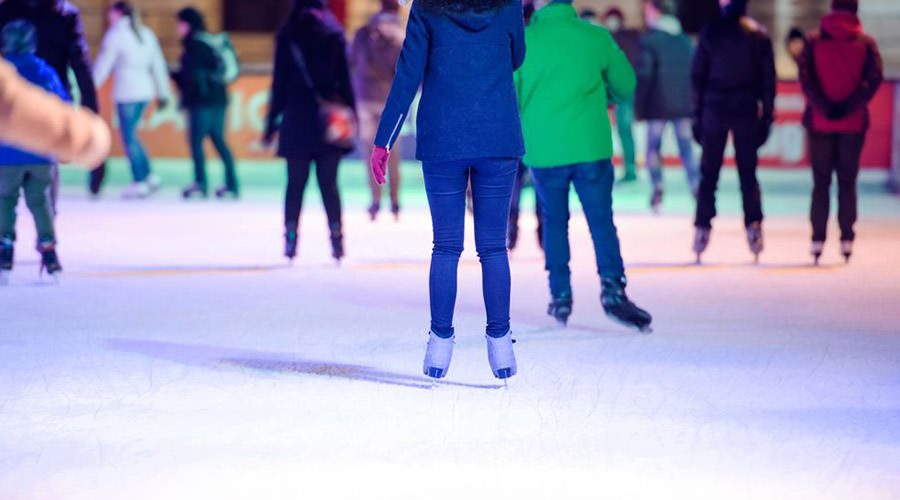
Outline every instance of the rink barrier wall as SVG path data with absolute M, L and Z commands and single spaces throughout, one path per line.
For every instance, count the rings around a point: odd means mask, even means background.
M 260 159 L 271 157 L 271 152 L 261 146 L 260 141 L 264 128 L 271 80 L 270 75 L 251 74 L 241 76 L 230 88 L 231 103 L 226 124 L 228 140 L 236 157 L 244 159 Z M 781 168 L 805 167 L 809 164 L 806 134 L 802 124 L 802 118 L 805 102 L 798 82 L 785 81 L 779 83 L 776 104 L 776 119 L 770 139 L 760 150 L 760 162 L 763 166 Z M 900 87 L 895 81 L 882 86 L 870 105 L 871 127 L 863 154 L 862 163 L 865 168 L 889 168 L 895 155 L 893 136 L 898 132 L 896 127 L 895 104 Z M 150 154 L 158 158 L 185 158 L 190 156 L 185 134 L 186 120 L 182 112 L 173 105 L 162 111 L 152 107 L 139 124 L 141 136 Z M 415 101 L 401 132 L 401 152 L 405 158 L 414 158 L 416 106 Z M 101 90 L 102 115 L 114 128 L 118 127 L 111 98 L 111 85 L 107 84 Z M 668 130 L 663 142 L 663 156 L 666 164 L 677 166 L 680 162 L 673 132 Z M 640 122 L 635 124 L 635 138 L 639 161 L 642 162 L 646 145 L 646 127 Z M 616 159 L 620 160 L 621 147 L 617 134 L 613 133 Z M 113 156 L 123 156 L 121 140 L 114 142 Z M 733 157 L 733 149 L 729 144 L 726 154 L 730 162 Z M 694 145 L 699 156 L 701 147 Z

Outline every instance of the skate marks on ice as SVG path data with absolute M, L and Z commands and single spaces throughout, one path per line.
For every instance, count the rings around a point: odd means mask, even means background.
M 198 265 L 194 266 L 168 266 L 162 267 L 132 268 L 128 267 L 107 269 L 99 268 L 93 271 L 69 273 L 73 276 L 99 278 L 138 277 L 153 277 L 195 275 L 247 274 L 272 272 L 292 268 L 288 263 L 283 264 L 263 265 L 207 266 Z
M 245 350 L 214 346 L 131 339 L 107 339 L 106 346 L 111 350 L 133 353 L 186 365 L 210 369 L 232 368 L 237 369 L 245 369 L 273 374 L 296 375 L 311 375 L 374 383 L 426 390 L 431 390 L 436 386 L 447 386 L 474 389 L 502 389 L 504 385 L 488 384 L 474 384 L 441 380 L 437 381 L 425 377 L 387 371 L 378 368 L 361 365 L 326 361 L 308 360 L 279 353 Z
M 768 262 L 754 263 L 751 257 L 745 261 L 724 263 L 709 262 L 705 261 L 698 265 L 695 261 L 680 263 L 630 263 L 626 266 L 629 275 L 663 273 L 706 273 L 741 270 L 758 270 L 767 274 L 821 273 L 836 271 L 846 266 L 839 264 L 821 264 L 817 266 L 810 260 L 797 263 L 786 263 Z

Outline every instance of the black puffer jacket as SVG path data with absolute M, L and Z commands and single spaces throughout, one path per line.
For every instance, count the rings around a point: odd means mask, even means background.
M 37 56 L 44 60 L 56 71 L 70 95 L 72 94 L 68 76 L 68 68 L 72 69 L 78 85 L 82 104 L 92 110 L 97 111 L 97 98 L 91 70 L 90 57 L 78 8 L 66 0 L 5 0 L 0 5 L 0 30 L 10 22 L 19 19 L 27 20 L 35 26 L 38 38 Z
M 651 29 L 645 34 L 641 42 L 641 53 L 640 62 L 635 69 L 638 82 L 635 97 L 635 110 L 638 118 L 646 120 L 669 120 L 691 117 L 691 109 L 690 64 L 693 56 L 693 44 L 689 37 L 678 29 L 674 29 L 678 22 L 674 18 L 666 16 L 672 24 L 671 30 Z
M 717 121 L 742 120 L 752 116 L 767 123 L 771 123 L 774 116 L 774 102 L 776 90 L 776 76 L 772 43 L 765 29 L 741 12 L 727 13 L 702 30 L 692 69 L 693 91 L 693 116 L 697 124 L 707 121 L 707 117 Z

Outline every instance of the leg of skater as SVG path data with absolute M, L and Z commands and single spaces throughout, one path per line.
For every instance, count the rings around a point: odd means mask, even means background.
M 205 108 L 193 108 L 188 111 L 188 135 L 194 170 L 194 183 L 183 190 L 183 197 L 187 199 L 197 195 L 205 198 L 208 193 L 206 170 L 206 160 L 203 146 L 204 140 L 208 133 L 209 111 Z
M 340 150 L 330 150 L 315 157 L 317 180 L 327 217 L 333 258 L 339 262 L 344 256 L 344 251 L 342 225 L 342 208 L 337 179 L 339 164 L 342 156 Z
M 693 147 L 692 124 L 690 118 L 677 119 L 674 123 L 674 127 L 676 138 L 681 160 L 692 195 L 696 199 L 698 194 L 699 184 L 699 173 L 695 158 Z
M 531 172 L 537 194 L 542 203 L 543 227 L 543 239 L 546 263 L 545 268 L 548 272 L 551 297 L 548 313 L 556 318 L 560 324 L 565 325 L 572 311 L 573 300 L 571 287 L 570 252 L 568 233 L 570 184 L 574 170 L 572 166 L 546 168 L 532 168 Z
M 395 219 L 399 219 L 400 212 L 401 208 L 400 201 L 401 173 L 400 171 L 401 159 L 399 152 L 400 139 L 395 143 L 394 152 L 390 157 L 388 161 L 389 185 L 391 204 L 391 212 Z
M 510 207 L 507 226 L 507 249 L 512 250 L 516 248 L 518 237 L 518 224 L 520 213 L 520 206 L 521 192 L 525 183 L 526 171 L 524 164 L 520 162 L 517 171 L 511 196 Z
M 37 248 L 42 258 L 41 267 L 42 271 L 46 270 L 51 276 L 62 271 L 56 252 L 56 238 L 50 194 L 52 180 L 51 165 L 27 166 L 22 186 L 27 206 L 34 219 L 37 231 Z
M 383 103 L 363 101 L 357 101 L 357 116 L 359 127 L 359 143 L 361 152 L 367 156 L 363 158 L 371 158 L 374 148 L 374 141 L 381 115 Z M 382 194 L 382 188 L 376 181 L 369 169 L 368 165 L 364 165 L 370 191 L 371 199 L 368 210 L 370 220 L 374 221 L 379 213 Z M 388 161 L 392 161 L 397 154 L 396 144 Z M 394 182 L 393 177 L 389 171 L 388 182 Z
M 148 196 L 150 191 L 149 186 L 144 182 L 149 174 L 149 165 L 146 159 L 146 154 L 137 137 L 137 127 L 147 103 L 138 102 L 136 103 L 118 103 L 116 107 L 119 120 L 121 137 L 123 148 L 131 166 L 133 182 L 122 195 L 126 198 L 142 198 Z
M 626 281 L 619 240 L 613 217 L 612 191 L 614 180 L 614 169 L 610 160 L 587 163 L 576 166 L 572 182 L 581 201 L 593 241 L 596 260 L 602 288 L 601 301 L 607 315 L 612 319 L 626 326 L 644 332 L 649 331 L 652 320 L 650 315 L 630 301 L 625 293 Z
M 822 253 L 828 233 L 828 215 L 831 210 L 831 179 L 834 175 L 834 166 L 837 156 L 837 143 L 835 135 L 817 132 L 809 132 L 809 158 L 812 165 L 813 182 L 812 199 L 809 210 L 809 219 L 812 226 L 812 247 L 810 251 L 817 264 Z
M 0 167 L 0 272 L 13 270 L 14 244 L 16 237 L 15 229 L 16 219 L 16 209 L 25 171 L 24 167 Z M 4 278 L 0 274 L 0 279 Z
M 694 245 L 694 250 L 699 263 L 701 254 L 705 251 L 709 241 L 711 229 L 711 223 L 716 214 L 716 193 L 719 176 L 723 162 L 724 153 L 728 136 L 728 129 L 717 124 L 704 124 L 703 135 L 703 150 L 701 162 L 700 182 L 695 219 L 695 225 L 696 231 Z
M 469 182 L 469 161 L 450 162 L 423 162 L 424 182 L 433 224 L 433 248 L 429 276 L 429 289 L 431 320 L 428 346 L 426 352 L 423 369 L 425 374 L 436 379 L 445 377 L 452 357 L 454 333 L 453 317 L 457 293 L 457 275 L 459 259 L 463 249 L 467 191 Z
M 663 192 L 662 147 L 662 139 L 665 128 L 667 122 L 663 120 L 647 120 L 647 146 L 646 165 L 651 178 L 652 192 L 650 204 L 654 212 L 659 210 L 662 202 Z
M 749 248 L 757 260 L 764 248 L 764 240 L 762 231 L 763 211 L 762 213 L 761 193 L 757 177 L 759 134 L 756 120 L 754 120 L 749 122 L 738 124 L 733 130 L 735 157 L 739 178 L 743 204 L 744 220 Z
M 617 130 L 621 142 L 624 162 L 624 173 L 619 182 L 631 182 L 637 180 L 636 167 L 635 141 L 633 132 L 634 120 L 634 100 L 627 100 L 617 104 L 615 111 L 615 115 Z
M 225 138 L 225 123 L 227 107 L 223 106 L 215 106 L 210 109 L 210 113 L 209 136 L 213 144 L 223 163 L 225 185 L 216 190 L 216 198 L 230 197 L 235 198 L 239 197 L 239 186 L 234 158 Z
M 483 295 L 487 318 L 486 334 L 489 363 L 496 378 L 506 379 L 516 374 L 517 370 L 510 327 L 510 294 L 511 282 L 508 253 L 506 246 L 507 220 L 512 192 L 520 163 L 520 159 L 482 159 L 474 162 L 471 175 L 472 183 L 474 221 L 476 248 L 481 263 Z
M 857 181 L 860 168 L 860 159 L 865 140 L 865 134 L 838 134 L 837 139 L 837 160 L 835 164 L 837 172 L 838 194 L 838 220 L 840 224 L 842 253 L 847 261 L 851 258 L 855 234 L 854 227 L 858 217 L 857 200 Z
M 294 259 L 296 255 L 299 236 L 299 224 L 305 189 L 309 178 L 311 159 L 298 157 L 287 159 L 287 184 L 285 198 L 284 213 L 285 235 L 285 256 L 289 259 Z

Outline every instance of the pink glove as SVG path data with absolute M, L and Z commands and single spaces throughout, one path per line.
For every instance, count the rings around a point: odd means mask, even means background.
M 389 150 L 380 146 L 375 146 L 370 161 L 371 170 L 377 184 L 381 185 L 385 184 L 386 180 L 387 165 L 390 154 Z

